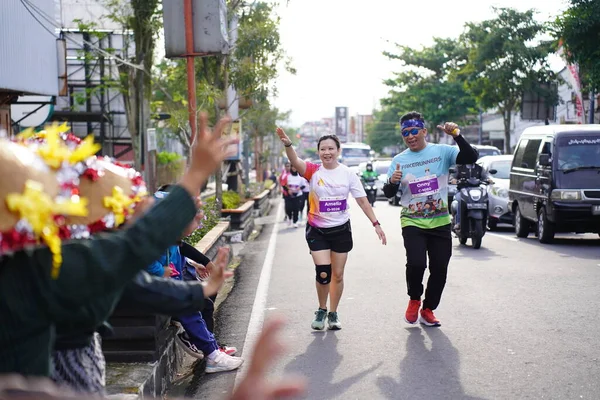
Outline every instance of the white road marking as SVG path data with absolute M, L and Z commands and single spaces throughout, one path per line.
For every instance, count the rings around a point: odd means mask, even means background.
M 244 343 L 242 350 L 242 354 L 245 358 L 244 365 L 248 366 L 250 363 L 249 357 L 256 341 L 262 330 L 264 319 L 265 310 L 272 269 L 275 253 L 275 248 L 279 226 L 281 220 L 283 207 L 282 206 L 283 202 L 279 202 L 275 217 L 275 221 L 269 241 L 268 247 L 262 268 L 251 313 L 247 331 Z M 241 368 L 243 369 L 236 374 L 235 383 L 236 388 L 246 374 L 246 368 Z
M 502 235 L 488 232 L 489 233 L 485 233 L 488 235 L 500 238 L 511 241 L 519 241 L 519 239 L 509 236 Z

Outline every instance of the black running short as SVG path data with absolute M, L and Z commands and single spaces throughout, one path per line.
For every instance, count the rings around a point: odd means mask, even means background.
M 306 239 L 310 250 L 313 251 L 330 250 L 337 253 L 347 253 L 351 251 L 353 247 L 353 241 L 350 220 L 343 225 L 329 228 L 318 228 L 314 227 L 309 224 L 306 225 Z

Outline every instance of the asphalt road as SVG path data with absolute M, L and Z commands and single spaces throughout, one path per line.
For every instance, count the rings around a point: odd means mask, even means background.
M 600 240 L 597 235 L 563 235 L 552 245 L 540 245 L 535 238 L 517 239 L 509 228 L 485 235 L 481 249 L 475 250 L 454 240 L 454 251 L 445 292 L 436 314 L 443 324 L 439 329 L 406 324 L 402 318 L 408 300 L 404 276 L 405 255 L 399 223 L 399 209 L 378 201 L 375 210 L 388 237 L 388 246 L 379 245 L 373 228 L 356 204 L 352 203 L 352 216 L 355 245 L 346 267 L 344 296 L 339 309 L 343 330 L 335 332 L 314 332 L 309 327 L 317 307 L 314 269 L 301 228 L 289 228 L 274 216 L 270 217 L 260 238 L 244 249 L 244 261 L 236 278 L 236 286 L 220 310 L 218 335 L 223 342 L 248 349 L 257 330 L 247 327 L 274 313 L 283 314 L 289 322 L 282 336 L 288 350 L 272 370 L 273 379 L 285 374 L 302 374 L 308 379 L 308 399 L 600 399 L 600 334 L 596 331 L 600 313 Z M 204 376 L 198 371 L 186 393 L 200 399 L 221 399 L 233 388 L 236 373 L 226 373 Z M 268 249 L 273 230 L 277 228 L 273 262 L 263 298 L 251 316 L 263 265 L 268 269 Z

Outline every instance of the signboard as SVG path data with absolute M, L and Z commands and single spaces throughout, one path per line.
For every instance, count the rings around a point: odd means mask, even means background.
M 157 149 L 156 129 L 152 128 L 148 128 L 150 129 L 147 129 L 147 150 L 148 152 L 152 151 L 156 151 Z
M 194 47 L 194 55 L 229 54 L 229 46 L 227 22 L 227 8 L 225 0 L 192 0 L 192 16 Z M 185 57 L 186 53 L 185 26 L 184 0 L 163 0 L 162 5 L 164 26 L 165 54 L 167 58 Z
M 231 149 L 235 148 L 236 152 L 232 157 L 227 158 L 227 160 L 234 161 L 238 161 L 242 159 L 242 152 L 243 142 L 242 133 L 241 120 L 237 120 L 232 122 L 230 130 L 228 135 L 223 135 L 224 139 L 228 136 L 238 137 L 240 141 L 236 144 L 231 145 Z
M 17 101 L 11 105 L 11 117 L 15 123 L 22 127 L 37 127 L 46 123 L 54 111 L 53 100 L 53 96 L 20 96 Z
M 335 112 L 335 133 L 343 144 L 348 141 L 348 107 L 336 107 Z
M 555 121 L 555 105 L 549 100 L 553 98 L 557 91 L 557 85 L 539 84 L 537 90 L 523 93 L 521 105 L 522 120 L 544 120 Z

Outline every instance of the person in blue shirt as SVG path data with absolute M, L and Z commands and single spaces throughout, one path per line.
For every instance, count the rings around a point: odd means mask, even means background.
M 477 151 L 460 135 L 460 131 L 455 123 L 447 123 L 437 127 L 453 137 L 458 147 L 442 144 L 428 143 L 425 121 L 420 113 L 413 111 L 402 116 L 400 122 L 403 139 L 408 148 L 393 158 L 388 171 L 388 181 L 383 188 L 385 196 L 390 198 L 399 194 L 401 206 L 401 224 L 407 260 L 406 267 L 406 276 L 408 292 L 410 299 L 405 315 L 405 320 L 412 325 L 419 320 L 422 324 L 430 326 L 441 326 L 440 322 L 433 313 L 439 304 L 446 281 L 448 265 L 452 254 L 451 220 L 447 200 L 449 168 L 455 164 L 471 164 L 477 161 Z M 430 275 L 422 305 L 420 300 L 424 290 L 423 279 L 427 264 L 428 254 Z
M 244 359 L 227 354 L 226 349 L 221 349 L 213 334 L 209 331 L 200 311 L 188 314 L 179 315 L 171 318 L 182 326 L 183 331 L 176 335 L 176 340 L 189 355 L 201 359 L 207 357 L 206 373 L 222 372 L 238 369 L 242 364 Z M 187 262 L 180 252 L 180 243 L 169 247 L 161 257 L 146 268 L 148 273 L 159 276 L 169 276 L 174 279 L 181 280 L 196 280 L 196 269 Z M 191 234 L 198 226 L 203 216 L 199 212 L 183 234 L 182 238 Z M 154 196 L 159 201 L 167 197 L 168 193 L 158 191 Z

